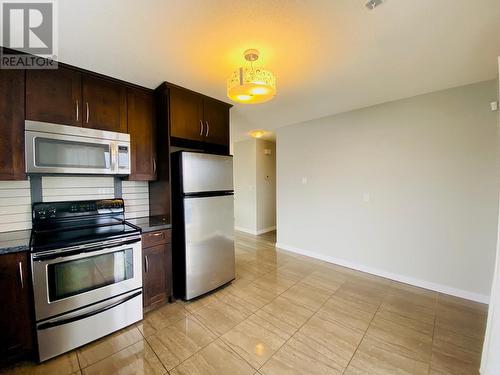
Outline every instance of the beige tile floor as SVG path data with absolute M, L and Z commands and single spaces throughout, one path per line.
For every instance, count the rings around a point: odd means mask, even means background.
M 43 364 L 22 363 L 4 371 L 10 374 L 203 374 L 256 374 L 267 375 L 290 374 L 477 374 L 486 320 L 486 306 L 388 280 L 275 249 L 275 233 L 255 237 L 237 232 L 236 250 L 237 278 L 232 284 L 206 297 L 187 303 L 179 301 L 148 313 L 142 322 Z

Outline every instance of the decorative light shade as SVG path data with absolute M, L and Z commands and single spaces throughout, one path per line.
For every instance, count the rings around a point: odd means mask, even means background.
M 266 133 L 266 131 L 261 129 L 256 129 L 249 132 L 250 135 L 255 138 L 259 138 L 263 137 Z
M 262 68 L 253 66 L 253 62 L 257 60 L 259 55 L 259 51 L 251 49 L 244 52 L 245 58 L 248 62 L 246 66 L 240 68 L 232 73 L 231 77 L 227 80 L 227 94 L 230 99 L 237 102 L 242 103 L 254 104 L 261 103 L 271 100 L 276 94 L 276 79 L 273 73 Z

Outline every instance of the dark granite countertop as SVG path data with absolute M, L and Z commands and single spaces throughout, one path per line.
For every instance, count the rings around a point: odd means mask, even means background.
M 0 233 L 0 255 L 5 254 L 25 251 L 29 251 L 29 244 L 30 240 L 31 230 L 21 230 L 17 231 L 6 232 Z
M 132 219 L 127 219 L 128 222 L 141 228 L 143 233 L 155 231 L 159 230 L 170 229 L 171 225 L 170 218 L 168 217 L 150 216 L 152 217 L 144 217 Z
M 19 230 L 17 231 L 13 231 L 0 233 L 0 255 L 5 254 L 25 251 L 29 251 L 29 246 L 31 230 Z M 143 233 L 167 229 L 171 228 L 170 217 L 140 217 L 142 218 L 128 219 L 127 221 L 141 228 Z

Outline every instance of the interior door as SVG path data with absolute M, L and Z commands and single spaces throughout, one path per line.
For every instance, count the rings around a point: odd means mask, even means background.
M 82 80 L 83 116 L 82 118 L 84 127 L 123 133 L 127 133 L 127 95 L 125 86 L 109 80 L 88 75 L 84 75 Z
M 185 298 L 189 300 L 208 292 L 234 279 L 235 275 L 234 236 L 234 195 L 221 195 L 223 196 L 197 197 L 184 198 L 185 237 L 186 283 Z
M 26 70 L 26 119 L 30 120 L 76 126 L 82 126 L 81 74 L 77 71 L 69 68 L 59 67 L 58 69 L 42 70 Z
M 203 97 L 199 95 L 186 90 L 175 88 L 170 88 L 170 111 L 171 137 L 173 137 L 196 141 L 204 141 L 203 107 Z
M 208 98 L 204 98 L 204 109 L 205 131 L 204 129 L 205 142 L 215 144 L 229 146 L 229 107 L 227 104 L 214 100 Z

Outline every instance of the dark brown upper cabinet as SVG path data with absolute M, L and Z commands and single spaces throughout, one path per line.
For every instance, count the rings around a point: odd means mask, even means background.
M 205 138 L 205 142 L 220 145 L 229 145 L 229 107 L 227 104 L 214 100 L 208 98 L 204 98 L 204 118 L 205 130 L 204 134 Z
M 171 87 L 170 90 L 170 107 L 171 137 L 179 138 L 194 141 L 204 141 L 203 97 L 195 93 L 175 87 Z
M 109 80 L 88 75 L 84 75 L 82 81 L 83 117 L 83 127 L 125 133 L 127 132 L 127 101 L 126 86 Z
M 131 141 L 131 173 L 129 177 L 130 180 L 143 181 L 156 180 L 156 172 L 155 132 L 154 99 L 154 91 L 135 88 L 127 88 L 127 107 L 128 129 Z
M 205 96 L 192 91 L 168 84 L 163 84 L 169 88 L 169 105 L 168 109 L 170 113 L 170 135 L 172 140 L 172 144 L 176 146 L 189 146 L 188 142 L 196 142 L 190 146 L 193 148 L 209 149 L 209 147 L 203 147 L 203 145 L 210 145 L 223 146 L 228 149 L 229 145 L 229 110 L 231 105 Z
M 22 70 L 0 70 L 0 171 L 0 180 L 21 180 L 26 178 L 25 172 L 24 151 L 24 102 L 25 72 Z
M 82 126 L 83 109 L 81 79 L 82 74 L 76 70 L 63 67 L 57 69 L 49 70 L 26 70 L 26 119 L 30 120 L 76 126 Z
M 32 309 L 30 300 L 31 290 L 31 282 L 29 278 L 28 256 L 28 252 L 21 252 L 3 255 L 0 255 L 0 292 L 2 296 L 2 302 L 0 306 L 0 365 L 19 358 L 29 356 L 32 346 L 32 328 L 34 325 L 31 314 Z
M 108 131 L 127 132 L 127 110 L 126 85 L 78 71 L 79 70 L 59 65 L 58 69 L 50 70 L 27 70 L 26 75 L 26 119 L 30 120 L 75 126 L 80 126 Z

